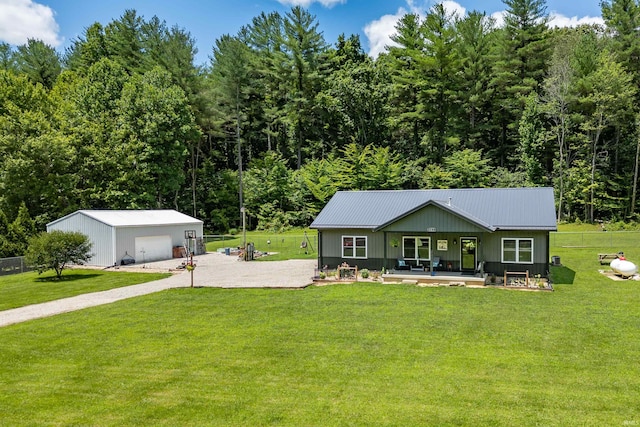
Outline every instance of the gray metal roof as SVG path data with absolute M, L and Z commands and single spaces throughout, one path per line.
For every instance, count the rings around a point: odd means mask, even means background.
M 491 231 L 498 230 L 544 230 L 553 231 L 557 230 L 553 189 L 549 187 L 536 187 L 534 188 L 487 188 L 463 189 L 401 190 L 348 191 L 340 191 L 335 194 L 311 224 L 311 228 L 323 229 L 342 228 L 360 228 L 378 230 L 430 204 L 436 205 L 481 227 Z
M 162 225 L 202 224 L 202 221 L 174 210 L 80 210 L 47 224 L 49 226 L 77 214 L 84 215 L 110 226 L 117 227 L 157 226 Z

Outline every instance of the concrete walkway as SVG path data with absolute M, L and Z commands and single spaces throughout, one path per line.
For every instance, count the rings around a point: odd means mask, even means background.
M 301 289 L 312 283 L 312 278 L 317 260 L 297 260 L 262 262 L 244 262 L 233 256 L 228 256 L 218 253 L 209 253 L 193 258 L 197 268 L 193 272 L 194 286 L 201 287 L 236 288 L 266 288 Z M 172 288 L 187 287 L 191 286 L 191 277 L 189 272 L 183 270 L 167 278 L 137 285 L 81 295 L 4 311 L 0 311 L 0 327 L 26 321 L 110 303 L 125 299 L 148 294 Z M 173 260 L 120 267 L 117 271 L 138 271 L 161 272 L 174 271 L 181 263 L 180 259 Z

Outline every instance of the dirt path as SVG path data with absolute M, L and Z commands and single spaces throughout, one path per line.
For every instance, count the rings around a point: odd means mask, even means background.
M 301 289 L 312 283 L 316 260 L 298 260 L 263 262 L 246 262 L 238 261 L 237 257 L 214 253 L 196 256 L 194 260 L 197 266 L 193 273 L 194 286 L 203 287 L 236 288 L 266 288 Z M 30 320 L 82 309 L 161 291 L 172 288 L 187 287 L 191 285 L 190 272 L 182 271 L 168 278 L 137 285 L 81 295 L 4 311 L 0 311 L 0 327 Z M 120 267 L 118 271 L 167 271 L 174 270 L 181 264 L 181 260 L 169 260 L 133 266 Z

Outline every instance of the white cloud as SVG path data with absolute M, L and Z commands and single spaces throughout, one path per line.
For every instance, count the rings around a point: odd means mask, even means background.
M 315 2 L 319 3 L 323 6 L 328 8 L 332 8 L 334 6 L 338 4 L 342 4 L 346 2 L 346 0 L 277 0 L 280 4 L 291 6 L 300 6 L 304 8 L 309 8 L 311 4 L 315 3 Z
M 566 27 L 575 27 L 586 24 L 597 24 L 604 25 L 604 20 L 600 17 L 576 17 L 578 16 L 571 17 L 567 17 L 554 11 L 549 14 L 548 26 L 552 28 L 555 27 L 561 28 Z M 498 28 L 503 26 L 505 22 L 504 17 L 507 11 L 494 12 L 491 16 L 495 19 L 495 27 Z
M 499 11 L 491 14 L 491 16 L 494 20 L 494 28 L 499 28 L 505 25 L 505 11 Z
M 590 17 L 588 16 L 580 18 L 576 16 L 572 17 L 567 17 L 563 15 L 553 12 L 550 14 L 549 27 L 576 27 L 585 24 L 595 24 L 604 25 L 604 20 L 600 17 Z
M 426 3 L 432 3 L 427 1 L 424 5 L 419 5 L 413 0 L 406 0 L 408 11 L 401 6 L 394 15 L 388 14 L 383 16 L 377 20 L 372 21 L 364 27 L 364 31 L 369 43 L 369 55 L 375 58 L 381 53 L 385 51 L 387 46 L 395 46 L 396 44 L 391 40 L 391 36 L 396 32 L 395 28 L 397 23 L 405 14 L 410 13 L 416 14 L 424 18 L 429 9 Z M 453 15 L 462 18 L 466 14 L 466 9 L 455 1 L 445 0 L 442 4 L 447 14 Z
M 386 47 L 396 45 L 390 38 L 395 32 L 395 26 L 402 16 L 408 13 L 414 13 L 424 17 L 429 7 L 417 5 L 415 0 L 406 0 L 407 7 L 410 12 L 401 6 L 394 15 L 388 14 L 367 24 L 364 28 L 364 32 L 369 42 L 369 55 L 375 58 L 381 53 L 385 51 Z M 604 24 L 602 17 L 566 17 L 553 11 L 550 15 L 549 27 L 573 27 L 585 24 Z M 466 14 L 466 9 L 455 1 L 450 0 L 441 1 L 448 14 L 453 14 L 462 19 Z M 495 21 L 495 28 L 503 27 L 504 21 L 505 11 L 497 11 L 490 15 Z M 309 2 L 313 0 L 305 0 Z
M 452 15 L 456 18 L 461 19 L 466 15 L 466 9 L 455 1 L 446 0 L 441 2 L 445 10 L 448 15 Z
M 395 33 L 395 26 L 400 18 L 408 12 L 401 7 L 395 15 L 385 15 L 378 19 L 371 22 L 365 26 L 364 31 L 369 43 L 369 55 L 375 58 L 381 53 L 385 51 L 387 47 L 397 45 L 391 40 L 391 36 Z
M 52 9 L 46 6 L 36 3 L 31 0 L 0 0 L 0 40 L 13 45 L 18 45 L 25 44 L 29 38 L 41 40 L 45 43 L 54 47 L 58 47 L 62 44 L 63 40 L 59 35 L 59 27 L 54 18 L 54 13 Z

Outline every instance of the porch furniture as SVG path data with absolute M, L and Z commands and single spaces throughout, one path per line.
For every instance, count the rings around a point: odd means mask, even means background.
M 435 256 L 432 258 L 431 265 L 431 270 L 434 271 L 438 268 L 442 268 L 442 263 L 441 265 L 440 257 Z
M 411 268 L 412 267 L 408 264 L 406 262 L 404 259 L 399 258 L 398 260 L 397 258 L 397 263 L 395 267 L 396 270 L 410 270 Z
M 420 264 L 416 264 L 411 266 L 411 271 L 425 271 L 425 266 Z

